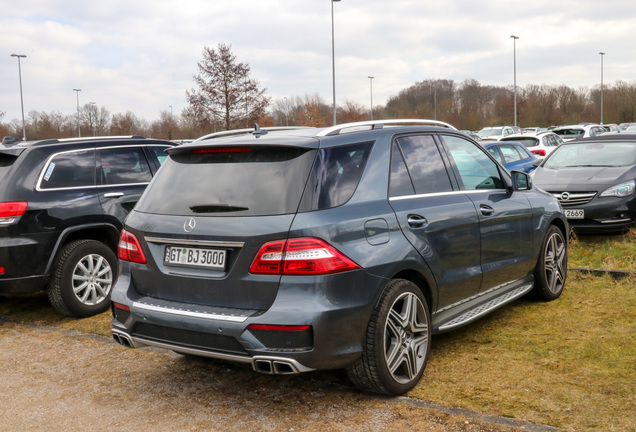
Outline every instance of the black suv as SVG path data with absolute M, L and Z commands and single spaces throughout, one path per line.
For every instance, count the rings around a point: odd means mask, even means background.
M 326 128 L 269 132 L 257 128 L 250 134 L 205 140 L 169 149 L 169 157 L 126 220 L 119 245 L 121 272 L 112 293 L 114 338 L 126 347 L 157 346 L 183 353 L 249 363 L 258 372 L 278 374 L 296 373 L 319 369 L 345 368 L 358 387 L 378 393 L 403 394 L 417 384 L 427 363 L 431 334 L 458 328 L 528 293 L 550 301 L 560 296 L 566 280 L 568 223 L 556 198 L 533 187 L 527 173 L 508 173 L 481 145 L 444 123 L 406 120 L 381 120 Z
M 46 289 L 52 305 L 63 315 L 82 317 L 93 315 L 108 309 L 111 290 L 117 273 L 117 244 L 124 219 L 134 206 L 149 182 L 167 156 L 165 150 L 173 146 L 171 142 L 137 137 L 109 137 L 70 139 L 57 139 L 29 142 L 22 142 L 7 136 L 0 146 L 0 295 L 6 296 L 33 293 Z

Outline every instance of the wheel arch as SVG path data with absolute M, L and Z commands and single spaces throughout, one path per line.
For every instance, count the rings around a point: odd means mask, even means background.
M 120 228 L 108 223 L 100 223 L 96 224 L 88 224 L 66 228 L 59 236 L 46 268 L 46 274 L 50 274 L 54 267 L 57 260 L 57 256 L 65 245 L 73 241 L 80 240 L 95 240 L 105 244 L 117 255 L 117 248 L 120 232 Z
M 402 279 L 410 281 L 416 285 L 422 293 L 428 305 L 429 313 L 433 312 L 437 300 L 436 291 L 434 290 L 435 284 L 431 281 L 423 274 L 413 269 L 404 269 L 394 275 L 391 279 Z

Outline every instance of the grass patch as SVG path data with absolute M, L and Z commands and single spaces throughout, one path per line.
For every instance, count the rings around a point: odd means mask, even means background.
M 634 431 L 633 413 L 636 409 L 635 383 L 636 379 L 636 279 L 616 280 L 571 272 L 565 291 L 560 299 L 549 303 L 518 301 L 463 329 L 434 337 L 430 360 L 424 378 L 409 396 L 452 407 L 456 406 L 491 415 L 507 416 L 522 420 L 556 426 L 564 430 Z
M 633 229 L 624 235 L 616 235 L 596 236 L 584 235 L 574 236 L 570 239 L 569 260 L 570 267 L 578 267 L 608 270 L 615 270 L 636 271 L 636 229 Z

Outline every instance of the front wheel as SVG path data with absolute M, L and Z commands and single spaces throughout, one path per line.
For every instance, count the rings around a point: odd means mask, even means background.
M 111 291 L 115 281 L 118 262 L 114 252 L 104 243 L 93 240 L 78 240 L 65 245 L 60 254 L 48 288 L 48 296 L 51 303 L 58 312 L 64 315 L 74 317 L 88 317 L 108 310 Z
M 534 274 L 535 280 L 535 285 L 533 289 L 533 294 L 538 298 L 542 300 L 549 301 L 554 300 L 560 296 L 564 288 L 567 275 L 567 243 L 560 229 L 553 225 L 547 230 L 541 249 Z
M 431 328 L 429 310 L 425 299 L 417 286 L 408 280 L 394 279 L 388 283 L 378 306 L 372 315 L 368 325 L 362 356 L 354 363 L 347 368 L 348 376 L 357 387 L 370 392 L 392 395 L 401 395 L 412 389 L 419 381 L 423 374 L 429 356 Z

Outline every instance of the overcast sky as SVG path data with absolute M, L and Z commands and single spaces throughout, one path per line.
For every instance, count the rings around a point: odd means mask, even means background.
M 21 118 L 18 63 L 11 53 L 28 55 L 21 62 L 25 114 L 32 110 L 74 114 L 78 88 L 80 105 L 93 102 L 115 114 L 130 111 L 149 122 L 158 119 L 160 111 L 179 113 L 186 106 L 185 91 L 194 87 L 193 77 L 205 46 L 216 49 L 219 43 L 230 45 L 239 62 L 249 63 L 252 77 L 260 82 L 274 102 L 283 98 L 318 94 L 330 105 L 332 101 L 331 0 L 114 0 L 100 1 L 60 0 L 0 0 L 0 111 L 6 112 L 3 122 Z M 345 0 L 334 2 L 336 76 L 336 103 L 351 101 L 368 108 L 370 101 L 370 79 L 373 75 L 373 105 L 383 104 L 408 86 L 427 79 L 452 79 L 458 84 L 472 78 L 484 85 L 513 86 L 513 40 L 509 37 L 516 34 L 517 85 L 537 84 L 566 85 L 574 88 L 600 86 L 601 51 L 607 53 L 603 58 L 604 83 L 608 85 L 620 80 L 632 83 L 636 80 L 636 0 Z

